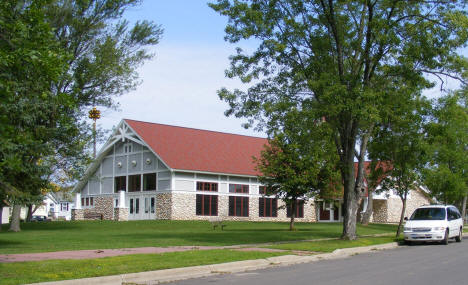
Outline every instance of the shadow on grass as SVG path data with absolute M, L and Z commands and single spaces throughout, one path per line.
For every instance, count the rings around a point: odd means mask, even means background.
M 23 244 L 24 244 L 24 242 L 8 240 L 4 240 L 0 239 L 0 249 L 5 248 L 7 248 L 13 246 L 17 246 Z

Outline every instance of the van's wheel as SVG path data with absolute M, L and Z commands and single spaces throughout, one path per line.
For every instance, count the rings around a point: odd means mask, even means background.
M 442 244 L 447 245 L 448 245 L 449 241 L 448 242 L 449 238 L 449 231 L 447 228 L 445 234 L 443 241 L 442 239 Z
M 458 235 L 455 239 L 456 239 L 456 242 L 461 242 L 462 240 L 463 231 L 461 227 L 459 230 L 459 234 Z

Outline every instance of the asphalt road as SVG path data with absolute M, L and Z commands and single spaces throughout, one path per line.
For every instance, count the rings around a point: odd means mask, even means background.
M 189 285 L 222 284 L 241 284 L 270 285 L 274 284 L 341 285 L 357 284 L 362 285 L 426 285 L 437 284 L 448 285 L 455 284 L 459 285 L 468 284 L 468 239 L 466 236 L 461 244 L 451 240 L 448 246 L 435 244 L 425 245 L 403 246 L 395 249 L 357 255 L 345 259 L 322 261 L 285 267 L 278 267 L 262 270 L 233 274 L 225 274 L 207 278 L 193 279 L 177 282 L 171 284 Z

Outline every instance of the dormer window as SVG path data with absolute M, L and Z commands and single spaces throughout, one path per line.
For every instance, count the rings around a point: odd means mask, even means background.
M 130 143 L 128 143 L 124 145 L 124 153 L 131 153 L 132 151 L 132 144 Z

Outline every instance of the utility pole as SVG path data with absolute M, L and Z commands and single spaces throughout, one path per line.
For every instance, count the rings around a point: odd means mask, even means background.
M 89 118 L 93 120 L 94 121 L 93 126 L 93 142 L 94 158 L 96 158 L 96 120 L 100 118 L 100 111 L 95 108 L 97 107 L 92 107 L 94 108 L 89 111 Z

